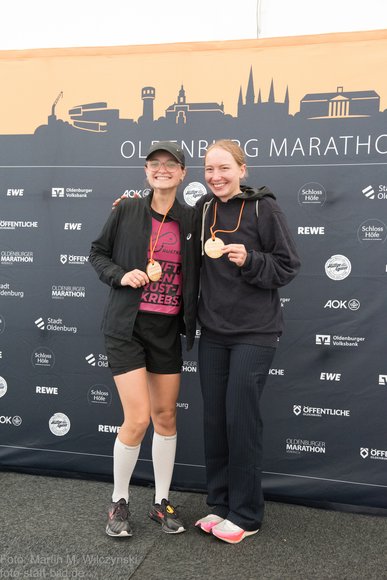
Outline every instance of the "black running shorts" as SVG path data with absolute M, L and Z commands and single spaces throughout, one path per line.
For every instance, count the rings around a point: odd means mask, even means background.
M 105 347 L 109 365 L 113 375 L 119 375 L 136 369 L 145 367 L 147 371 L 159 374 L 175 374 L 181 372 L 182 362 L 182 356 L 181 341 L 179 329 L 179 316 L 170 316 L 158 314 L 152 314 L 139 312 L 136 319 L 131 340 L 120 339 L 105 335 Z

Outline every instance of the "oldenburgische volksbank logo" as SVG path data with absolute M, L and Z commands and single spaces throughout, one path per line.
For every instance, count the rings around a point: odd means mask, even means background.
M 89 194 L 93 191 L 91 188 L 75 188 L 67 187 L 69 188 L 57 187 L 53 187 L 51 190 L 51 197 L 54 198 L 87 198 Z
M 361 344 L 365 342 L 365 337 L 352 336 L 346 335 L 334 335 L 316 334 L 315 341 L 315 345 L 342 347 L 357 347 Z

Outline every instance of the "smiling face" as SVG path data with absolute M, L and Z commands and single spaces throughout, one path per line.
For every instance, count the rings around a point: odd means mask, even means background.
M 239 165 L 231 153 L 220 147 L 215 146 L 208 151 L 205 158 L 205 179 L 211 190 L 218 199 L 224 203 L 240 192 L 240 181 L 246 174 L 246 164 Z
M 167 191 L 172 189 L 176 189 L 185 177 L 186 171 L 177 161 L 173 155 L 165 151 L 159 150 L 152 154 L 146 162 L 145 171 L 149 184 L 154 191 Z M 157 167 L 152 167 L 153 164 Z M 158 164 L 154 162 L 159 162 Z

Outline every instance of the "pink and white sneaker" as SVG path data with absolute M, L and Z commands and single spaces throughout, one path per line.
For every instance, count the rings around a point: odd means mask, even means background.
M 200 527 L 203 531 L 207 533 L 211 533 L 212 528 L 218 524 L 219 524 L 224 520 L 221 517 L 213 514 L 210 514 L 198 520 L 194 525 Z
M 235 544 L 240 542 L 246 537 L 258 533 L 259 529 L 252 531 L 246 531 L 234 524 L 230 520 L 225 519 L 218 524 L 212 527 L 211 531 L 213 535 L 222 540 L 226 542 Z

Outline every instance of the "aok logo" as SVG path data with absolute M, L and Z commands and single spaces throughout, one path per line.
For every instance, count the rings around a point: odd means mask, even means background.
M 64 224 L 64 230 L 75 230 L 80 231 L 82 228 L 82 223 L 67 222 L 65 223 Z
M 330 299 L 325 303 L 324 308 L 325 310 L 326 308 L 333 309 L 349 309 L 353 311 L 359 310 L 360 306 L 360 302 L 358 299 L 342 300 L 334 299 Z
M 318 345 L 330 345 L 331 343 L 331 335 L 323 335 L 317 334 L 315 343 Z
M 24 189 L 14 189 L 10 188 L 12 189 L 7 189 L 7 191 L 6 195 L 12 197 L 23 197 L 24 195 Z
M 321 372 L 320 375 L 320 380 L 323 381 L 335 381 L 339 382 L 341 379 L 341 373 L 323 372 Z
M 10 416 L 6 416 L 2 415 L 4 416 L 0 416 L 0 425 L 15 425 L 13 426 L 18 427 L 22 424 L 22 420 L 20 416 L 16 416 L 12 417 Z
M 298 234 L 301 235 L 323 235 L 325 234 L 325 230 L 324 226 L 299 226 L 298 229 Z

